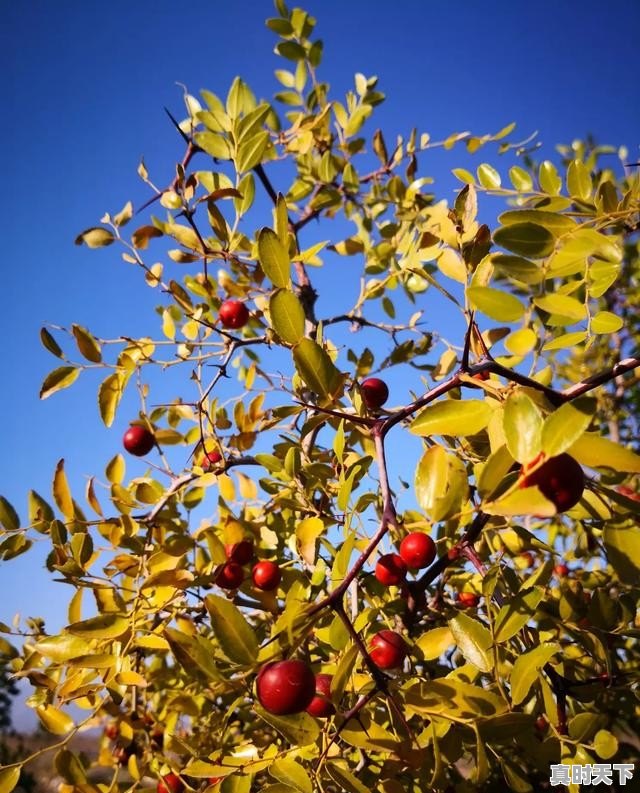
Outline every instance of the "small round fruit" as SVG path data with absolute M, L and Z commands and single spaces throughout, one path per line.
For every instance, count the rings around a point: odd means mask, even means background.
M 107 738 L 111 740 L 116 740 L 118 737 L 120 732 L 117 722 L 110 722 L 105 729 L 105 734 Z
M 166 775 L 157 783 L 157 787 L 156 789 L 157 793 L 182 793 L 185 786 L 179 776 L 172 772 Z
M 434 542 L 431 537 L 423 532 L 412 532 L 405 537 L 400 544 L 399 553 L 407 567 L 414 569 L 418 569 L 428 567 L 434 560 L 436 553 L 436 547 Z
M 225 545 L 226 558 L 231 562 L 241 565 L 247 564 L 254 557 L 254 548 L 252 540 L 243 540 L 237 543 Z
M 389 396 L 389 391 L 385 382 L 378 378 L 368 378 L 361 383 L 361 389 L 364 401 L 367 407 L 374 410 L 380 408 L 387 400 Z
M 559 577 L 564 577 L 568 576 L 570 571 L 568 566 L 564 563 L 560 563 L 554 566 L 554 573 Z
M 316 674 L 315 684 L 316 692 L 314 697 L 310 704 L 306 709 L 306 712 L 315 717 L 320 718 L 327 718 L 331 716 L 335 713 L 335 708 L 331 700 L 331 686 L 332 676 L 325 674 Z
M 389 586 L 401 584 L 405 580 L 407 568 L 403 559 L 400 555 L 393 553 L 383 555 L 379 558 L 375 568 L 375 576 L 377 580 L 385 586 Z
M 219 312 L 219 317 L 224 327 L 231 329 L 238 329 L 246 325 L 249 320 L 249 312 L 245 304 L 236 300 L 227 300 L 222 303 Z
M 231 590 L 236 589 L 240 586 L 244 579 L 244 572 L 241 565 L 234 562 L 228 562 L 222 566 L 216 577 L 215 583 L 221 588 Z
M 548 726 L 548 722 L 544 716 L 540 715 L 536 720 L 534 724 L 535 729 L 539 733 L 546 733 Z
M 206 471 L 216 468 L 223 459 L 222 455 L 216 450 L 213 450 L 206 452 L 202 460 L 201 465 L 202 469 Z
M 479 598 L 476 594 L 469 592 L 463 592 L 465 591 L 457 593 L 456 599 L 461 606 L 465 608 L 472 608 L 477 607 L 479 602 Z
M 375 665 L 379 668 L 385 670 L 393 669 L 401 667 L 408 650 L 406 643 L 403 638 L 399 633 L 389 630 L 383 630 L 373 636 L 370 643 L 370 656 Z
M 537 486 L 544 496 L 554 504 L 559 513 L 570 509 L 578 503 L 582 495 L 585 484 L 583 470 L 577 461 L 568 454 L 564 453 L 554 457 L 549 458 L 536 470 L 529 473 L 523 468 L 519 486 L 523 488 Z
M 520 554 L 520 559 L 522 560 L 522 564 L 527 568 L 532 568 L 535 562 L 535 557 L 533 553 L 527 551 Z
M 302 712 L 310 705 L 316 693 L 316 679 L 312 669 L 302 660 L 285 660 L 277 662 L 271 662 L 262 667 L 258 674 L 256 682 L 256 691 L 259 702 L 267 711 L 275 715 L 289 715 Z
M 123 445 L 126 451 L 135 456 L 143 456 L 149 453 L 153 448 L 155 444 L 155 437 L 147 428 L 139 425 L 132 425 L 125 433 L 123 437 Z
M 262 560 L 255 564 L 252 571 L 252 579 L 255 587 L 263 591 L 272 591 L 278 588 L 281 578 L 281 572 L 279 566 L 274 562 L 267 560 Z

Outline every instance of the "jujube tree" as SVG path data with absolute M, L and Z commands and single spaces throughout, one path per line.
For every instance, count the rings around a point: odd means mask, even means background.
M 140 414 L 117 418 L 131 424 L 117 453 L 79 496 L 60 459 L 53 475 L 52 502 L 31 490 L 26 520 L 3 498 L 1 555 L 6 561 L 28 551 L 34 539 L 51 545 L 46 567 L 73 589 L 67 626 L 54 636 L 36 619 L 24 627 L 21 651 L 12 651 L 11 670 L 34 686 L 29 701 L 46 729 L 61 736 L 53 762 L 66 790 L 99 791 L 85 762 L 66 746 L 75 730 L 103 726 L 97 765 L 110 769 L 113 784 L 143 788 L 285 793 L 496 789 L 537 790 L 549 776 L 549 764 L 631 758 L 628 734 L 638 731 L 638 603 L 640 564 L 637 482 L 637 347 L 639 179 L 623 151 L 578 141 L 539 163 L 536 144 L 512 142 L 513 124 L 494 135 L 453 134 L 441 143 L 415 130 L 391 142 L 370 120 L 383 97 L 375 78 L 358 74 L 346 97 L 333 97 L 321 75 L 322 46 L 310 15 L 276 0 L 277 16 L 268 21 L 286 67 L 275 72 L 281 86 L 272 102 L 259 101 L 239 77 L 223 99 L 208 91 L 185 96 L 186 119 L 169 116 L 185 146 L 172 183 L 160 189 L 142 163 L 137 171 L 149 191 L 135 214 L 131 203 L 78 236 L 77 244 L 119 251 L 158 295 L 158 317 L 149 319 L 149 337 L 102 340 L 99 328 L 42 329 L 42 343 L 62 363 L 43 380 L 43 399 L 102 369 L 97 398 L 101 420 L 112 427 L 124 392 L 139 386 Z M 489 149 L 499 161 L 453 170 L 461 186 L 451 202 L 432 193 L 420 161 L 421 152 L 461 148 L 472 154 Z M 318 267 L 333 272 L 328 314 L 313 282 Z M 182 391 L 168 395 L 157 372 L 170 367 L 184 372 Z M 478 203 L 506 203 L 493 229 L 478 220 Z M 388 437 L 401 433 L 412 439 L 400 460 L 387 452 Z M 3 792 L 17 783 L 19 764 L 0 772 Z M 431 319 L 447 316 L 447 335 Z M 265 214 L 258 190 L 274 205 Z

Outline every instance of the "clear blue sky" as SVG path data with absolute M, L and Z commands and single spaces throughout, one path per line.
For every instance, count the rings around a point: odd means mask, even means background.
M 124 409 L 110 431 L 101 426 L 95 404 L 96 381 L 88 379 L 42 403 L 37 398 L 40 381 L 56 362 L 38 343 L 38 330 L 44 322 L 87 325 L 100 335 L 149 333 L 156 295 L 141 284 L 136 269 L 121 263 L 114 248 L 95 253 L 72 245 L 76 234 L 131 198 L 139 205 L 147 196 L 135 173 L 141 154 L 160 183 L 168 180 L 181 147 L 163 112 L 163 104 L 182 115 L 180 81 L 195 95 L 201 87 L 225 95 L 230 81 L 239 73 L 261 97 L 277 90 L 272 70 L 286 65 L 273 54 L 274 35 L 264 27 L 264 18 L 273 14 L 270 2 L 193 1 L 186 5 L 164 0 L 93 2 L 26 0 L 3 5 L 3 43 L 0 60 L 3 82 L 1 140 L 4 179 L 0 199 L 3 222 L 2 258 L 3 308 L 0 317 L 4 372 L 0 401 L 3 418 L 0 490 L 24 515 L 27 489 L 35 488 L 48 498 L 55 461 L 66 457 L 73 487 L 81 492 L 86 474 L 102 472 L 106 460 L 116 452 L 128 418 Z M 322 75 L 340 94 L 352 86 L 354 73 L 377 74 L 388 99 L 375 114 L 388 139 L 415 126 L 439 139 L 454 131 L 494 132 L 514 120 L 522 137 L 537 129 L 546 156 L 553 156 L 553 145 L 591 133 L 601 142 L 627 145 L 634 159 L 639 159 L 640 102 L 637 97 L 637 50 L 640 4 L 635 0 L 530 3 L 499 1 L 450 3 L 445 0 L 324 0 L 302 4 L 318 18 L 317 34 L 326 42 Z M 0 575 L 0 621 L 9 622 L 16 610 L 25 615 L 45 614 L 54 629 L 69 593 L 50 587 L 39 555 L 2 565 Z M 462 156 L 428 153 L 420 172 L 438 176 L 435 188 L 440 197 L 450 197 L 455 183 L 448 170 L 465 162 Z

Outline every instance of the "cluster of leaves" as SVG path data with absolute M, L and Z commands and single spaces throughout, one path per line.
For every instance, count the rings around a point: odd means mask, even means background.
M 96 792 L 82 759 L 65 747 L 74 731 L 111 719 L 117 723 L 117 752 L 105 736 L 97 763 L 112 767 L 114 785 L 125 763 L 134 788 L 175 770 L 193 790 L 209 785 L 223 793 L 441 790 L 534 789 L 554 764 L 632 757 L 629 735 L 638 731 L 640 529 L 638 523 L 635 385 L 638 291 L 639 181 L 636 170 L 613 166 L 613 151 L 586 143 L 563 149 L 564 163 L 535 162 L 523 144 L 509 143 L 512 126 L 492 135 L 455 134 L 441 143 L 415 131 L 390 146 L 379 129 L 367 139 L 362 130 L 383 98 L 375 78 L 356 74 L 355 89 L 339 102 L 318 76 L 323 50 L 310 15 L 276 1 L 278 16 L 266 22 L 279 38 L 276 50 L 291 66 L 275 73 L 283 88 L 271 102 L 261 101 L 237 78 L 224 101 L 210 92 L 185 97 L 188 118 L 175 124 L 187 147 L 170 186 L 159 190 L 142 164 L 138 172 L 166 213 L 129 232 L 133 204 L 77 237 L 90 248 L 118 245 L 160 297 L 158 337 L 104 339 L 77 324 L 67 331 L 81 358 L 75 361 L 48 329 L 41 331 L 44 346 L 62 361 L 41 386 L 43 398 L 71 385 L 86 370 L 104 372 L 98 391 L 99 416 L 111 427 L 125 389 L 138 383 L 141 423 L 159 444 L 154 464 L 130 477 L 120 454 L 105 466 L 106 484 L 90 478 L 82 507 L 60 461 L 53 476 L 53 504 L 31 490 L 26 523 L 6 500 L 0 500 L 1 558 L 11 560 L 37 541 L 51 544 L 47 568 L 74 589 L 64 630 L 52 636 L 38 619 L 19 631 L 25 640 L 10 662 L 14 673 L 34 685 L 29 701 L 46 729 L 62 737 L 54 764 L 65 785 Z M 337 716 L 322 722 L 307 715 L 273 716 L 253 696 L 255 673 L 268 660 L 291 656 L 306 658 L 316 672 L 330 673 Z M 438 541 L 439 560 L 404 590 L 385 588 L 366 571 L 384 537 L 396 545 L 410 531 L 426 531 Z M 453 172 L 463 184 L 452 206 L 423 189 L 433 181 L 418 174 L 420 151 L 462 145 L 472 154 L 496 143 L 511 184 L 489 163 Z M 587 470 L 588 485 L 578 505 L 562 516 L 537 487 L 519 488 L 519 468 L 567 452 Z M 227 546 L 247 538 L 284 573 L 277 592 L 261 592 L 248 581 L 231 594 L 212 589 Z M 421 438 L 411 506 L 398 509 L 384 442 L 392 430 Z M 392 411 L 368 411 L 357 383 L 363 376 L 397 366 L 416 378 L 413 395 Z M 338 282 L 349 262 L 360 270 L 354 303 L 334 295 L 335 314 L 320 319 L 311 270 L 334 267 Z M 397 674 L 373 674 L 366 643 L 381 627 L 401 631 L 409 645 L 409 661 Z M 459 317 L 467 337 L 458 345 L 423 327 L 422 312 L 428 301 Z M 148 373 L 170 367 L 183 369 L 185 392 L 150 403 Z M 230 297 L 247 302 L 251 321 L 236 333 L 219 326 L 218 309 Z M 477 218 L 479 197 L 496 196 L 509 204 L 493 232 Z M 301 246 L 302 231 L 314 219 L 323 230 L 353 224 L 351 235 Z M 257 232 L 255 197 L 261 187 L 273 201 L 273 217 Z M 279 194 L 267 173 L 276 160 L 290 163 L 290 182 Z M 476 613 L 461 610 L 454 594 L 465 591 L 484 598 Z M 0 772 L 0 788 L 7 793 L 18 780 L 18 764 Z M 164 243 L 165 264 L 144 260 L 150 247 Z M 224 458 L 215 471 L 201 462 L 210 450 Z M 560 581 L 552 570 L 560 557 L 572 566 Z M 234 368 L 238 387 L 227 397 L 224 377 Z M 218 494 L 215 511 L 203 504 L 209 493 Z M 68 706 L 87 712 L 78 724 Z M 340 328 L 360 329 L 355 341 Z

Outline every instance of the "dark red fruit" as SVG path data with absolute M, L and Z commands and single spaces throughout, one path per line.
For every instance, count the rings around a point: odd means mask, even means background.
M 459 592 L 456 596 L 456 600 L 465 608 L 470 608 L 477 607 L 479 600 L 479 596 L 473 593 L 467 592 Z
M 542 733 L 546 732 L 548 727 L 548 723 L 545 717 L 541 715 L 536 720 L 534 725 L 537 732 Z
M 236 300 L 227 300 L 222 303 L 219 312 L 219 317 L 224 327 L 232 329 L 238 329 L 246 325 L 249 320 L 249 312 L 244 303 Z
M 105 729 L 105 734 L 108 739 L 112 740 L 116 740 L 119 735 L 119 728 L 117 722 L 110 722 Z
M 127 765 L 128 761 L 130 757 L 136 754 L 136 748 L 133 743 L 127 746 L 117 746 L 113 752 L 113 756 L 116 761 L 119 765 L 123 766 Z
M 436 547 L 434 542 L 430 536 L 422 532 L 412 532 L 403 539 L 400 545 L 399 552 L 402 559 L 409 568 L 418 569 L 428 567 L 434 560 L 436 553 Z
M 274 591 L 278 586 L 281 579 L 281 572 L 279 567 L 275 562 L 264 560 L 255 564 L 252 571 L 252 579 L 255 586 L 262 591 Z
M 201 467 L 206 471 L 218 467 L 218 465 L 223 459 L 222 455 L 217 450 L 213 450 L 205 453 L 201 463 Z
M 405 580 L 407 568 L 403 558 L 397 554 L 392 553 L 383 555 L 379 558 L 375 568 L 375 576 L 378 581 L 386 586 L 396 585 L 400 584 Z
M 317 674 L 315 681 L 316 694 L 308 707 L 307 706 L 306 712 L 315 717 L 320 718 L 325 718 L 329 717 L 335 713 L 335 708 L 331 700 L 331 694 L 330 690 L 331 686 L 332 676 L 325 674 Z
M 534 566 L 535 561 L 535 557 L 532 552 L 527 551 L 520 554 L 520 557 L 525 565 L 525 566 L 529 568 Z
M 155 437 L 147 428 L 139 425 L 132 425 L 125 433 L 123 437 L 123 444 L 126 451 L 135 456 L 143 456 L 149 453 L 155 445 Z
M 310 705 L 316 694 L 316 678 L 310 667 L 305 662 L 298 660 L 286 660 L 278 662 L 271 662 L 262 667 L 258 674 L 256 682 L 256 691 L 259 702 L 267 711 L 276 715 L 288 715 L 303 712 Z
M 403 638 L 399 633 L 389 630 L 383 630 L 373 636 L 370 643 L 370 655 L 375 665 L 384 670 L 393 669 L 397 668 L 401 666 L 407 654 L 408 648 Z
M 368 378 L 361 383 L 361 389 L 364 401 L 367 407 L 374 410 L 380 408 L 387 400 L 389 396 L 389 391 L 385 382 L 378 378 Z
M 582 495 L 585 484 L 583 470 L 577 461 L 566 453 L 548 459 L 538 468 L 528 474 L 523 466 L 520 482 L 520 488 L 537 486 L 544 496 L 554 504 L 559 513 L 567 511 L 577 504 Z
M 223 565 L 216 577 L 215 583 L 221 588 L 230 590 L 239 588 L 244 579 L 244 572 L 241 566 L 234 562 L 229 562 Z
M 182 793 L 185 786 L 179 776 L 171 772 L 165 776 L 157 783 L 157 787 L 156 789 L 157 793 Z
M 237 543 L 226 545 L 225 550 L 228 561 L 241 565 L 247 564 L 254 557 L 254 548 L 252 540 L 243 540 Z
M 568 565 L 561 563 L 554 566 L 554 573 L 559 577 L 564 577 L 568 576 L 570 571 Z

